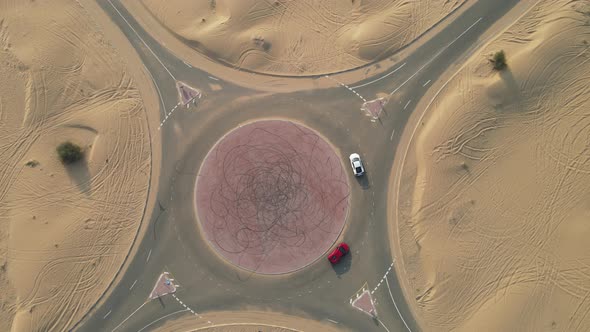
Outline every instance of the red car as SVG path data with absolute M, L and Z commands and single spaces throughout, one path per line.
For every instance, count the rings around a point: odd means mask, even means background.
M 342 257 L 346 255 L 350 250 L 349 246 L 346 243 L 342 242 L 328 255 L 328 259 L 332 264 L 336 264 L 340 261 Z

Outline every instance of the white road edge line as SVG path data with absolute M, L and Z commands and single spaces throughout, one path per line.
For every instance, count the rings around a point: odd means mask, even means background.
M 152 250 L 151 248 L 150 250 L 147 257 L 146 262 L 148 262 L 150 258 Z
M 378 318 L 377 319 L 377 320 L 383 328 L 386 328 L 384 329 L 388 332 L 390 332 L 389 330 L 382 321 Z
M 207 76 L 211 79 L 214 80 L 219 81 L 219 79 L 215 77 L 211 76 Z
M 391 292 L 390 285 L 389 287 L 388 279 L 385 279 L 388 290 L 390 296 L 392 300 L 398 314 L 400 318 L 404 324 L 406 328 L 409 332 L 412 332 L 408 325 L 401 314 L 397 305 L 395 301 Z
M 189 311 L 189 309 L 182 309 L 175 312 L 168 314 L 157 319 L 148 324 L 136 332 L 140 332 L 152 325 L 161 320 L 173 315 L 183 312 Z
M 161 106 L 161 111 L 163 111 L 165 116 L 166 111 L 166 107 L 160 90 L 158 85 L 150 71 L 144 66 L 145 70 L 146 70 L 155 86 L 160 100 Z
M 137 282 L 137 280 L 135 280 L 129 289 L 129 290 L 133 289 L 133 288 Z
M 131 25 L 122 14 L 113 4 L 111 0 L 107 0 L 111 6 L 119 15 L 126 23 L 137 36 L 140 40 L 148 49 L 172 78 L 176 81 L 176 79 L 174 76 L 163 63 L 160 59 L 154 52 L 147 44 L 134 28 Z
M 109 310 L 106 315 L 103 316 L 103 319 L 106 319 L 110 314 L 112 310 Z
M 406 65 L 406 63 L 404 63 L 389 73 L 381 77 L 367 83 L 351 87 L 353 89 L 354 89 L 366 86 L 370 84 L 374 83 L 387 77 L 398 71 L 400 69 Z
M 146 304 L 149 303 L 146 301 L 133 312 L 111 331 L 112 332 L 113 332 L 119 328 L 121 326 L 130 318 Z
M 483 19 L 481 16 L 478 20 L 477 20 L 457 37 L 446 46 L 438 52 L 428 61 L 413 74 L 397 88 L 394 90 L 388 95 L 392 95 L 400 89 L 410 80 L 419 73 L 428 65 L 433 61 L 443 52 L 447 49 L 466 33 L 471 29 Z
M 329 321 L 335 324 L 339 324 L 338 323 L 337 321 L 330 319 L 326 319 Z
M 182 62 L 187 66 L 190 68 L 192 68 L 192 66 L 188 63 L 183 60 Z

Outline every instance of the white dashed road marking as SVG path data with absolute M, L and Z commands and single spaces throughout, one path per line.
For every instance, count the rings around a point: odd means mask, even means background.
M 429 80 L 423 84 L 423 88 L 424 87 L 430 83 L 432 81 L 430 80 Z
M 410 99 L 405 105 L 403 109 L 405 110 L 410 103 L 411 101 Z
M 400 89 L 409 81 L 419 73 L 428 65 L 453 44 L 466 33 L 482 20 L 481 16 L 478 20 L 477 20 L 457 37 L 442 49 L 439 51 L 429 60 L 405 81 L 398 87 L 390 93 L 390 97 L 392 95 Z
M 172 114 L 181 104 L 180 101 L 179 103 L 175 105 L 169 113 L 167 113 L 164 119 L 160 124 L 158 128 L 158 130 L 162 130 L 161 129 L 164 124 Z M 187 107 L 195 98 L 201 98 L 200 94 L 198 97 L 195 97 L 186 102 Z
M 137 282 L 137 280 L 135 280 L 129 289 L 132 290 L 130 289 L 134 289 L 133 288 Z
M 179 302 L 182 306 L 188 310 L 193 314 L 199 318 L 203 318 L 200 315 L 185 304 L 174 294 L 171 294 L 175 300 Z M 208 323 L 210 323 L 209 321 Z
M 395 257 L 393 261 L 394 262 L 392 262 L 382 278 L 378 284 L 371 292 L 371 294 L 375 294 L 374 293 L 378 288 L 384 280 L 386 280 L 387 275 L 390 273 L 391 269 L 392 268 L 395 261 Z
M 345 84 L 327 75 L 324 76 L 324 77 L 333 81 L 344 87 L 356 95 L 365 102 L 367 102 L 367 100 L 352 88 Z
M 208 76 L 210 79 L 218 81 L 219 79 L 212 76 Z
M 106 313 L 107 314 L 103 316 L 103 319 L 106 319 L 110 314 L 112 310 L 110 310 Z
M 152 250 L 150 248 L 150 250 L 147 257 L 146 262 L 148 262 L 150 258 Z
M 398 71 L 400 69 L 406 65 L 406 63 L 404 63 L 389 73 L 381 77 L 369 82 L 359 85 L 351 87 L 353 89 L 355 89 L 366 86 L 370 84 L 374 83 L 387 77 Z

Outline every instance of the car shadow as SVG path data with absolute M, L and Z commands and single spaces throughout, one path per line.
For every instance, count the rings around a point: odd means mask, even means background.
M 363 190 L 366 190 L 370 188 L 370 183 L 369 178 L 367 173 L 365 173 L 365 174 L 361 176 L 355 177 L 357 181 Z
M 350 270 L 352 263 L 352 252 L 351 250 L 348 254 L 341 258 L 340 262 L 337 264 L 331 264 L 332 268 L 335 272 L 338 278 L 339 278 Z

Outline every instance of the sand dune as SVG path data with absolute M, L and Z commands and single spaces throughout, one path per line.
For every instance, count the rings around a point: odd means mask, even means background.
M 590 40 L 590 5 L 588 1 L 544 0 L 470 61 L 437 98 L 416 135 L 405 165 L 400 195 L 408 194 L 401 201 L 398 223 L 403 271 L 408 295 L 425 330 L 430 331 L 590 331 L 590 252 L 587 245 L 590 234 Z M 491 52 L 504 48 L 508 59 L 508 68 L 499 74 L 492 71 L 488 59 Z
M 467 0 L 429 0 L 423 1 L 401 0 L 358 0 L 352 1 L 330 0 L 269 1 L 253 0 L 231 1 L 222 0 L 202 1 L 173 0 L 167 1 L 143 0 L 143 4 L 162 25 L 193 48 L 212 58 L 246 70 L 279 75 L 310 75 L 340 71 L 357 67 L 384 58 L 408 44 L 465 2 Z
M 0 291 L 0 331 L 32 331 L 67 330 L 84 315 L 106 289 L 128 253 L 142 217 L 147 195 L 150 172 L 150 149 L 146 117 L 139 93 L 114 49 L 107 43 L 87 12 L 74 0 L 5 2 L 0 2 L 0 88 Z M 83 162 L 67 167 L 61 164 L 55 152 L 56 145 L 68 139 L 84 147 L 86 156 Z

